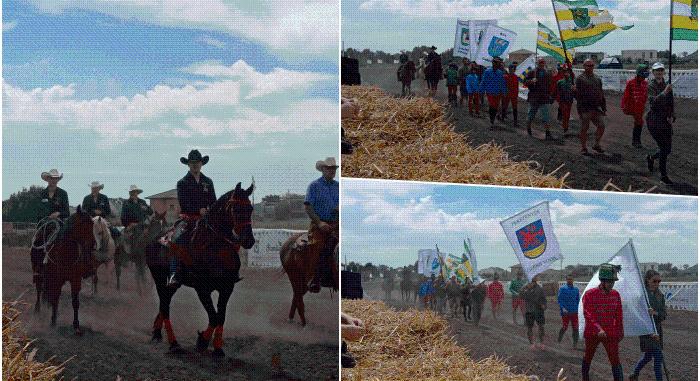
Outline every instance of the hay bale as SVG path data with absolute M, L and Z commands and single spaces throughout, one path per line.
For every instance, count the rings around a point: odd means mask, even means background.
M 375 178 L 520 186 L 558 188 L 566 187 L 565 180 L 567 173 L 560 178 L 555 176 L 556 170 L 546 174 L 541 171 L 539 164 L 533 161 L 516 162 L 509 159 L 506 151 L 494 143 L 471 147 L 461 134 L 454 132 L 454 126 L 447 122 L 444 107 L 431 98 L 419 98 L 406 99 L 392 97 L 377 87 L 357 86 L 342 86 L 342 97 L 355 98 L 360 110 L 354 117 L 343 119 L 342 124 L 347 139 L 357 147 L 354 153 L 343 157 L 342 168 L 344 177 Z
M 359 300 L 343 300 L 342 307 L 344 312 L 363 320 L 367 330 L 366 334 L 357 342 L 350 343 L 349 348 L 357 360 L 356 368 L 342 370 L 342 379 L 355 381 L 364 380 L 487 380 L 491 381 L 506 380 L 530 380 L 527 376 L 513 373 L 505 362 L 495 357 L 490 357 L 477 362 L 470 358 L 466 350 L 458 345 L 453 338 L 448 336 L 449 323 L 442 317 L 431 311 L 419 311 L 415 309 L 404 311 L 397 311 L 388 307 L 383 302 Z
M 60 375 L 63 371 L 65 366 L 65 362 L 59 365 L 51 365 L 53 357 L 46 362 L 41 362 L 34 360 L 37 350 L 31 348 L 32 341 L 28 340 L 20 326 L 19 317 L 21 313 L 18 307 L 18 302 L 2 302 L 2 341 L 3 345 L 2 354 L 2 358 L 3 380 L 22 380 L 45 381 L 63 379 Z

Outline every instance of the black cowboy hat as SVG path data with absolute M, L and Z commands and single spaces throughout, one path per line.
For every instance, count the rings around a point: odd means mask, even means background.
M 209 156 L 204 156 L 204 158 L 198 150 L 191 150 L 189 153 L 187 158 L 183 157 L 180 158 L 181 163 L 187 165 L 189 162 L 194 161 L 199 161 L 203 164 L 201 165 L 205 165 L 207 164 L 209 160 Z
M 430 47 L 431 50 L 435 50 L 438 48 L 434 46 L 434 45 Z

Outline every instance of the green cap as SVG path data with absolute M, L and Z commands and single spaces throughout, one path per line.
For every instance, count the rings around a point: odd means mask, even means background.
M 618 281 L 617 273 L 621 270 L 621 266 L 617 265 L 613 265 L 608 263 L 605 263 L 599 266 L 599 280 L 603 281 L 607 280 L 608 281 Z
M 639 64 L 636 69 L 636 74 L 643 77 L 647 77 L 649 74 L 649 70 L 648 65 L 644 64 Z

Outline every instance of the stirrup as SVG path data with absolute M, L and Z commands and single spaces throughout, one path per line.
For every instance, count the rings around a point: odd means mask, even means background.
M 173 287 L 180 286 L 181 284 L 181 283 L 178 279 L 177 275 L 175 274 L 171 274 L 173 275 L 170 275 L 166 283 L 166 286 L 169 287 Z

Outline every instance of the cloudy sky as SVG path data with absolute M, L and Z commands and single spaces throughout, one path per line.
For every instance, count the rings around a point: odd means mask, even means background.
M 525 48 L 534 52 L 535 46 L 537 20 L 551 28 L 557 30 L 551 0 L 342 0 L 341 16 L 342 28 L 342 39 L 346 48 L 381 50 L 392 53 L 422 45 L 435 45 L 441 52 L 454 46 L 456 19 L 497 19 L 499 26 L 516 31 L 518 37 L 513 49 Z M 601 51 L 611 54 L 620 54 L 621 49 L 649 49 L 668 50 L 670 0 L 598 0 L 599 7 L 610 11 L 618 25 L 636 25 L 628 31 L 614 31 L 592 46 L 577 48 L 581 51 Z M 691 53 L 697 50 L 697 42 L 675 41 L 674 51 Z
M 274 6 L 264 2 L 237 2 L 224 0 L 174 1 L 107 0 L 103 1 L 55 0 L 3 0 L 3 199 L 23 187 L 42 183 L 40 173 L 56 167 L 66 175 L 59 185 L 68 191 L 71 204 L 79 203 L 93 180 L 104 181 L 106 195 L 126 197 L 129 184 L 139 184 L 147 195 L 171 189 L 187 170 L 178 160 L 192 148 L 198 148 L 211 159 L 203 171 L 213 179 L 219 195 L 241 181 L 248 184 L 255 175 L 258 195 L 290 191 L 303 193 L 307 184 L 320 175 L 314 168 L 315 161 L 338 153 L 338 103 L 337 98 L 338 6 L 324 1 L 284 2 Z
M 373 180 L 343 179 L 341 201 L 343 227 L 342 234 L 343 260 L 365 263 L 386 264 L 393 267 L 413 264 L 417 259 L 417 250 L 434 248 L 436 243 L 441 251 L 458 255 L 463 252 L 463 239 L 470 237 L 481 269 L 495 265 L 502 268 L 516 264 L 517 260 L 499 222 L 543 201 L 549 201 L 553 224 L 564 258 L 563 266 L 571 264 L 601 264 L 614 254 L 632 237 L 640 261 L 671 262 L 677 265 L 697 263 L 697 198 L 691 197 L 644 195 L 603 192 L 537 190 L 539 189 L 451 185 Z

